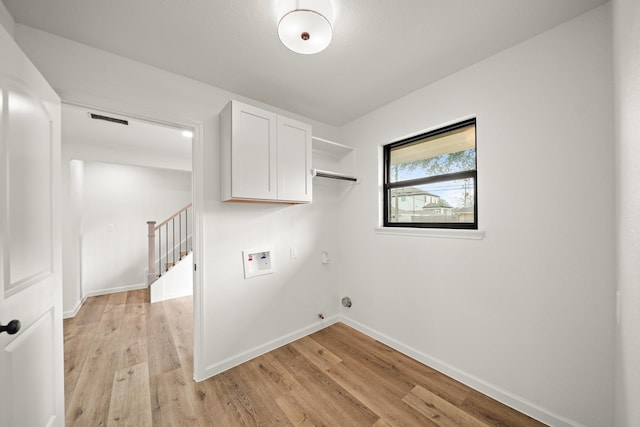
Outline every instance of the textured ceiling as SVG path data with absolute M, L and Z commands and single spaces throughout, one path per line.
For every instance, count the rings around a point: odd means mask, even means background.
M 301 55 L 291 52 L 280 43 L 277 34 L 276 0 L 2 0 L 17 22 L 186 76 L 329 124 L 342 125 L 404 95 L 557 25 L 606 2 L 598 0 L 333 0 L 335 10 L 334 37 L 328 49 L 316 55 Z

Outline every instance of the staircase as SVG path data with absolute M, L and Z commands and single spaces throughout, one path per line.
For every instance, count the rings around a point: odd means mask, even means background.
M 146 273 L 146 282 L 150 289 L 150 295 L 178 294 L 182 295 L 185 291 L 175 291 L 176 286 L 181 286 L 188 290 L 191 288 L 184 281 L 188 276 L 190 280 L 191 267 L 183 264 L 192 264 L 191 258 L 192 246 L 192 204 L 190 203 L 168 218 L 158 224 L 154 221 L 147 221 L 148 229 L 148 267 Z M 161 289 L 167 286 L 171 287 L 174 291 L 162 291 Z M 179 277 L 172 277 L 173 280 L 168 280 L 171 275 Z M 153 303 L 154 298 L 150 298 Z

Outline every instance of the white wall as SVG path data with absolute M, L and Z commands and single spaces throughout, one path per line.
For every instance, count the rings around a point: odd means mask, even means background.
M 15 21 L 2 2 L 0 2 L 0 26 L 1 24 L 13 39 L 15 31 Z
M 84 188 L 84 161 L 63 157 L 61 168 L 61 174 L 62 222 L 63 231 L 62 238 L 63 252 L 62 256 L 63 268 L 62 276 L 63 286 L 63 312 L 65 318 L 75 316 L 81 305 L 83 299 L 82 284 L 82 270 L 81 266 L 82 252 L 83 215 L 82 211 Z
M 82 235 L 82 296 L 97 295 L 132 288 L 145 286 L 145 270 L 147 266 L 148 228 L 146 222 L 153 220 L 160 222 L 191 202 L 191 173 L 183 171 L 158 169 L 144 167 L 94 162 L 85 162 L 82 205 L 83 226 Z
M 363 181 L 341 208 L 343 267 L 339 273 L 342 293 L 352 298 L 353 307 L 344 311 L 350 323 L 555 426 L 570 425 L 605 426 L 612 424 L 614 280 L 614 204 L 610 8 L 606 5 L 388 105 L 344 127 L 343 142 L 357 146 L 358 172 Z M 470 116 L 477 117 L 479 224 L 486 236 L 481 240 L 385 235 L 375 233 L 380 211 L 380 146 L 396 139 Z
M 313 204 L 297 206 L 220 203 L 218 113 L 231 97 L 260 106 L 265 105 L 192 80 L 17 24 L 16 35 L 19 44 L 65 101 L 92 105 L 137 116 L 149 117 L 174 123 L 202 125 L 204 153 L 196 159 L 205 174 L 194 183 L 196 200 L 202 195 L 204 201 L 203 250 L 194 257 L 203 278 L 197 309 L 203 314 L 200 325 L 206 327 L 196 343 L 195 366 L 205 366 L 195 374 L 200 378 L 216 373 L 255 354 L 327 324 L 339 313 L 336 272 L 336 264 L 321 265 L 320 253 L 326 250 L 333 254 L 337 251 L 337 209 L 340 193 L 330 186 L 316 185 Z M 273 249 L 277 270 L 275 274 L 245 280 L 243 276 L 241 250 L 266 247 Z M 338 129 L 288 112 L 268 107 L 275 112 L 312 124 L 316 136 L 336 140 Z M 289 249 L 292 245 L 299 251 L 296 259 L 289 259 Z M 321 323 L 316 316 L 321 311 L 327 318 Z
M 187 171 L 191 171 L 191 158 L 190 153 L 179 153 L 175 152 L 167 153 L 157 150 L 144 150 L 133 148 L 130 150 L 125 150 L 121 149 L 115 150 L 105 144 L 94 143 L 90 143 L 67 137 L 63 133 L 63 154 L 67 154 L 73 158 L 91 161 L 105 162 L 117 164 L 140 166 Z M 64 109 L 63 111 L 63 121 L 64 119 Z
M 154 282 L 149 288 L 149 299 L 151 303 L 159 302 L 181 297 L 193 295 L 193 253 L 191 252 L 172 268 L 168 273 L 164 274 Z
M 640 3 L 635 0 L 614 0 L 613 4 L 616 129 L 617 242 L 618 270 L 618 288 L 621 295 L 617 341 L 616 398 L 615 425 L 619 427 L 640 426 L 640 343 L 640 189 L 637 184 L 640 180 L 640 72 Z

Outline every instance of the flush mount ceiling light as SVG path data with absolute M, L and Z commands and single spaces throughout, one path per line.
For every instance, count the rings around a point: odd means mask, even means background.
M 330 0 L 280 0 L 279 7 L 279 15 L 278 34 L 281 41 L 288 49 L 301 54 L 312 54 L 320 52 L 328 46 L 332 39 L 332 29 L 333 9 Z

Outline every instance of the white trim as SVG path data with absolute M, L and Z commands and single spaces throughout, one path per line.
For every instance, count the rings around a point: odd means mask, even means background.
M 396 350 L 464 384 L 514 409 L 546 424 L 558 427 L 585 427 L 584 425 L 556 414 L 520 396 L 503 389 L 446 363 L 436 358 L 421 352 L 364 325 L 342 314 L 340 321 Z
M 256 357 L 271 351 L 330 326 L 340 321 L 340 316 L 336 315 L 325 319 L 319 322 L 273 340 L 249 350 L 236 355 L 214 364 L 206 367 L 205 379 L 225 371 L 239 365 Z
M 408 236 L 420 237 L 441 238 L 480 240 L 484 239 L 485 235 L 485 231 L 481 230 L 451 229 L 414 228 L 404 227 L 376 227 L 374 230 L 376 234 Z
M 204 321 L 204 294 L 202 289 L 204 266 L 203 257 L 204 226 L 203 226 L 205 206 L 204 188 L 205 184 L 204 171 L 204 122 L 200 122 L 193 127 L 194 133 L 192 142 L 192 249 L 194 270 L 193 275 L 193 317 L 194 325 L 193 348 L 193 374 L 194 380 L 198 381 L 205 378 L 206 372 L 206 356 L 205 352 L 206 344 Z
M 71 310 L 63 312 L 63 319 L 67 319 L 75 317 L 86 300 L 86 297 L 79 300 L 75 307 Z
M 193 219 L 192 242 L 192 250 L 194 254 L 193 296 L 194 306 L 194 336 L 193 351 L 194 379 L 204 379 L 205 367 L 205 356 L 204 315 L 204 296 L 202 291 L 203 273 L 203 250 L 204 186 L 204 122 L 200 120 L 193 120 L 182 118 L 177 118 L 173 115 L 167 116 L 157 111 L 150 113 L 137 114 L 130 111 L 130 106 L 119 104 L 104 98 L 83 95 L 79 93 L 56 89 L 56 91 L 62 100 L 62 104 L 88 108 L 166 126 L 193 130 L 192 145 L 192 215 Z
M 381 144 L 381 146 L 387 145 L 407 139 L 430 132 L 466 121 L 474 119 L 477 121 L 478 114 L 473 114 L 469 115 L 466 115 L 459 118 L 443 122 L 439 124 L 435 124 L 431 126 L 418 131 L 412 132 L 404 136 L 398 137 L 393 139 L 389 142 Z
M 147 288 L 147 285 L 144 283 L 139 283 L 141 284 L 127 285 L 112 288 L 108 288 L 90 291 L 85 293 L 82 300 L 83 302 L 89 297 L 112 294 L 115 293 L 131 291 L 136 290 Z

